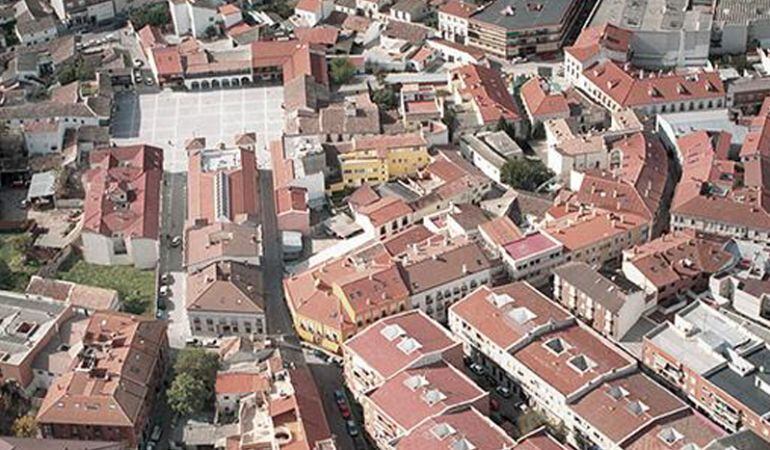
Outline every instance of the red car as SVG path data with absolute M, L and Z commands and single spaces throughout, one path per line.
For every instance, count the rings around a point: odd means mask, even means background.
M 340 405 L 339 409 L 341 414 L 344 419 L 349 419 L 351 416 L 351 412 L 347 405 Z

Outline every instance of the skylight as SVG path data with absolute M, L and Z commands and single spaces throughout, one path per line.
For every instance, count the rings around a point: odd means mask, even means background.
M 629 392 L 627 390 L 620 386 L 612 386 L 607 390 L 607 394 L 611 397 L 616 400 L 619 400 L 628 396 Z
M 488 300 L 492 303 L 498 308 L 501 308 L 509 304 L 514 302 L 513 298 L 506 294 L 500 294 L 492 293 L 487 296 Z
M 392 342 L 397 338 L 405 335 L 406 333 L 399 325 L 395 324 L 391 324 L 386 326 L 379 331 L 388 341 Z
M 454 442 L 450 445 L 451 450 L 475 450 L 476 448 L 469 440 L 465 438 L 461 438 Z
M 661 440 L 668 445 L 671 445 L 681 440 L 684 436 L 679 432 L 675 429 L 671 427 L 667 427 L 662 430 L 658 435 Z
M 637 400 L 628 404 L 627 409 L 634 415 L 638 416 L 644 413 L 649 410 L 649 406 L 642 402 Z
M 565 351 L 566 347 L 566 343 L 562 339 L 558 338 L 554 338 L 545 342 L 544 345 L 546 348 L 557 355 L 559 355 Z
M 581 374 L 585 373 L 587 371 L 595 366 L 595 363 L 586 356 L 581 354 L 572 358 L 568 361 L 569 365 L 575 370 Z
M 408 355 L 421 348 L 422 346 L 417 340 L 411 337 L 406 337 L 397 344 L 397 348 L 407 355 Z
M 434 426 L 431 430 L 434 435 L 440 440 L 442 440 L 456 432 L 455 429 L 446 423 L 441 423 Z
M 510 318 L 520 325 L 522 325 L 537 317 L 537 315 L 525 307 L 518 307 L 510 310 L 507 314 Z
M 427 404 L 431 406 L 437 403 L 442 401 L 448 397 L 440 391 L 436 389 L 432 389 L 427 391 L 423 395 L 423 399 Z
M 404 385 L 413 391 L 414 391 L 429 384 L 427 379 L 422 375 L 413 375 L 408 378 L 404 381 Z

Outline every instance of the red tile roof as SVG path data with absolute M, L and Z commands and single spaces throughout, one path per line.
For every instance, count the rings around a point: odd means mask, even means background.
M 449 15 L 459 17 L 464 19 L 468 19 L 473 13 L 477 8 L 476 6 L 471 4 L 462 2 L 457 0 L 450 0 L 442 5 L 439 9 L 439 12 Z
M 452 80 L 459 80 L 461 84 L 459 91 L 464 98 L 475 103 L 481 115 L 484 124 L 494 123 L 503 118 L 508 121 L 517 121 L 522 119 L 517 106 L 499 72 L 494 69 L 473 64 L 468 64 L 452 71 Z
M 216 395 L 248 394 L 259 391 L 263 391 L 269 389 L 269 383 L 263 374 L 259 373 L 229 372 L 219 372 L 216 377 L 215 390 Z
M 159 77 L 163 78 L 176 77 L 181 77 L 184 71 L 179 50 L 176 46 L 171 47 L 155 48 L 152 49 L 152 56 L 155 62 Z
M 455 450 L 458 441 L 463 439 L 470 443 L 475 450 L 499 450 L 513 448 L 514 442 L 506 433 L 488 418 L 480 413 L 474 408 L 469 408 L 461 411 L 444 414 L 434 417 L 423 423 L 408 435 L 399 441 L 396 447 L 397 450 Z M 447 436 L 440 437 L 433 431 L 440 427 L 447 427 L 446 430 L 451 433 Z M 551 450 L 545 447 L 540 450 Z
M 725 95 L 724 87 L 718 73 L 702 71 L 694 74 L 685 75 L 673 73 L 659 74 L 646 74 L 629 72 L 613 61 L 605 61 L 596 64 L 584 70 L 584 74 L 596 87 L 622 107 L 642 107 L 647 105 L 664 104 L 683 101 L 691 101 L 696 102 L 723 99 Z
M 300 0 L 295 7 L 295 10 L 300 10 L 309 12 L 314 13 L 320 13 L 322 8 L 322 0 Z
M 511 219 L 506 216 L 493 219 L 483 224 L 479 225 L 479 230 L 482 232 L 496 245 L 504 246 L 523 236 L 523 234 L 519 228 L 515 225 Z
M 240 14 L 241 10 L 237 5 L 233 4 L 224 4 L 224 5 L 218 7 L 218 12 L 223 15 L 229 15 Z
M 92 152 L 90 158 L 91 168 L 86 174 L 86 195 L 84 207 L 84 230 L 110 236 L 139 237 L 158 239 L 160 206 L 160 187 L 163 168 L 163 153 L 160 148 L 144 145 L 113 147 Z
M 305 27 L 299 27 L 294 29 L 295 35 L 301 42 L 309 44 L 319 44 L 329 46 L 333 46 L 337 41 L 339 31 L 337 28 L 329 26 L 315 26 L 311 28 Z
M 276 213 L 278 215 L 289 212 L 309 212 L 307 201 L 307 188 L 291 186 L 279 188 L 275 191 L 276 203 Z
M 613 236 L 623 236 L 630 232 L 638 231 L 645 225 L 650 225 L 644 217 L 629 213 L 615 213 L 597 208 L 593 208 L 587 211 L 572 211 L 570 205 L 566 205 L 565 208 L 567 212 L 548 224 L 545 230 L 550 236 L 563 244 L 566 250 L 573 252 L 589 247 L 603 240 L 609 239 Z
M 553 93 L 548 85 L 546 80 L 538 76 L 534 76 L 522 85 L 520 91 L 523 103 L 531 116 L 536 119 L 538 118 L 569 117 L 570 111 L 569 106 L 565 97 L 562 93 Z
M 392 420 L 400 427 L 408 432 L 427 419 L 446 413 L 451 409 L 481 401 L 488 394 L 456 368 L 443 362 L 433 364 L 403 371 L 387 381 L 369 396 L 369 400 L 374 407 Z
M 386 379 L 401 371 L 410 367 L 417 361 L 428 355 L 439 355 L 460 345 L 443 327 L 419 310 L 413 310 L 380 320 L 361 331 L 345 343 L 345 352 L 353 354 L 360 359 L 380 376 Z M 420 344 L 419 348 L 408 354 L 400 350 L 397 346 L 401 341 L 409 338 L 414 339 Z M 389 330 L 393 331 L 395 337 L 391 340 L 384 333 Z
M 296 39 L 287 41 L 256 41 L 251 44 L 252 56 L 252 66 L 256 69 L 275 67 L 281 68 L 284 82 L 285 83 L 299 76 L 306 75 L 312 76 L 319 84 L 328 85 L 328 72 L 324 53 L 315 49 L 312 44 L 302 43 Z
M 523 339 L 533 330 L 551 321 L 558 322 L 568 320 L 571 316 L 568 312 L 550 300 L 526 282 L 517 282 L 493 288 L 482 286 L 458 302 L 451 306 L 450 311 L 498 346 L 503 349 L 508 349 L 516 343 Z M 513 315 L 518 311 L 525 311 L 519 308 L 523 308 L 534 314 L 530 320 L 521 323 L 513 319 Z
M 585 61 L 601 52 L 603 48 L 618 53 L 627 54 L 630 49 L 630 43 L 633 33 L 629 31 L 608 23 L 599 26 L 586 28 L 582 30 L 578 38 L 573 46 L 565 48 L 565 51 L 571 54 L 580 61 Z
M 555 249 L 561 245 L 558 241 L 556 241 L 549 236 L 541 232 L 537 232 L 531 234 L 525 235 L 504 245 L 504 249 L 510 256 L 516 260 L 529 257 L 541 253 Z
M 376 228 L 395 220 L 411 215 L 414 211 L 401 198 L 388 196 L 382 198 L 371 204 L 358 208 L 357 213 L 362 215 L 368 217 L 374 227 Z

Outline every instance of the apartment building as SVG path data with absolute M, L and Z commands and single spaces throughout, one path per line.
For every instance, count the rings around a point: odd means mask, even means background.
M 648 309 L 648 294 L 620 274 L 608 274 L 602 273 L 583 262 L 570 262 L 554 269 L 554 299 L 601 334 L 615 341 L 619 341 Z
M 165 322 L 117 312 L 96 312 L 89 320 L 84 332 L 83 347 L 77 355 L 70 371 L 58 377 L 51 385 L 37 414 L 37 420 L 43 437 L 62 439 L 123 441 L 132 447 L 138 447 L 148 438 L 152 427 L 152 409 L 156 393 L 162 383 L 168 358 L 168 343 Z
M 495 450 L 513 448 L 536 450 L 566 450 L 558 442 L 540 430 L 540 434 L 526 437 L 516 445 L 511 437 L 503 430 L 485 415 L 473 408 L 468 408 L 433 417 L 425 421 L 397 443 L 396 450 L 409 450 L 413 449 L 432 450 L 451 450 L 459 448 L 486 450 Z
M 82 234 L 84 259 L 89 263 L 105 265 L 132 265 L 141 269 L 155 268 L 159 255 L 160 235 L 160 193 L 163 170 L 163 149 L 146 145 L 135 145 L 97 150 L 90 153 L 90 168 L 84 176 L 86 194 L 83 210 L 84 221 Z
M 59 328 L 75 315 L 72 307 L 56 299 L 37 294 L 25 294 L 8 291 L 0 291 L 0 318 L 4 326 L 0 332 L 0 381 L 15 380 L 21 387 L 26 389 L 32 385 L 35 378 L 33 363 L 37 357 L 56 336 Z
M 392 196 L 386 196 L 367 204 L 361 205 L 353 210 L 355 221 L 368 233 L 373 236 L 383 239 L 391 236 L 411 226 L 414 221 L 414 210 L 405 202 L 401 198 Z
M 554 206 L 549 211 L 543 231 L 562 245 L 567 260 L 574 261 L 582 261 L 592 265 L 600 265 L 615 259 L 620 260 L 623 251 L 648 240 L 652 224 L 644 218 L 631 213 L 617 213 L 600 209 L 567 204 Z
M 440 6 L 438 10 L 438 28 L 442 37 L 448 41 L 463 44 L 467 44 L 469 25 L 469 19 L 477 8 L 475 5 L 457 0 L 451 0 Z
M 559 50 L 563 45 L 583 4 L 576 0 L 542 0 L 535 2 L 527 2 L 523 0 L 497 0 L 486 6 L 468 15 L 467 8 L 457 6 L 445 8 L 439 18 L 439 29 L 445 32 L 445 37 L 449 39 L 455 37 L 465 38 L 465 43 L 497 57 L 508 59 L 518 56 L 551 52 Z
M 497 246 L 499 252 L 510 276 L 514 280 L 522 280 L 537 284 L 549 279 L 551 269 L 562 263 L 565 259 L 565 249 L 562 243 L 543 231 L 538 231 L 516 237 L 512 234 Z M 506 242 L 509 238 L 514 239 Z
M 692 232 L 673 232 L 642 245 L 637 246 L 624 252 L 622 266 L 624 276 L 652 296 L 656 304 L 669 300 L 690 290 L 697 291 L 705 290 L 708 286 L 710 276 L 728 268 L 735 263 L 733 256 L 723 249 L 722 244 L 697 237 Z
M 427 141 L 419 134 L 405 134 L 367 137 L 355 137 L 348 143 L 337 145 L 338 157 L 342 179 L 341 183 L 333 186 L 333 190 L 360 186 L 364 184 L 382 184 L 391 179 L 416 175 L 417 171 L 422 169 L 430 163 L 430 159 L 427 149 Z
M 395 375 L 407 369 L 416 368 L 442 361 L 461 367 L 463 354 L 461 346 L 447 330 L 420 310 L 412 310 L 381 319 L 346 341 L 343 346 L 345 384 L 358 402 L 366 395 L 377 389 Z
M 188 271 L 195 272 L 215 263 L 229 261 L 256 266 L 261 264 L 262 245 L 260 229 L 252 226 L 227 222 L 217 222 L 212 224 L 199 227 L 188 228 L 185 232 L 184 265 Z
M 568 404 L 579 398 L 598 384 L 635 371 L 636 363 L 631 357 L 616 349 L 597 333 L 578 322 L 562 307 L 552 302 L 527 283 L 518 282 L 494 288 L 481 287 L 450 308 L 449 325 L 454 334 L 462 341 L 465 353 L 485 366 L 487 373 L 520 392 L 537 408 L 556 421 L 568 416 Z
M 648 368 L 686 396 L 713 420 L 730 431 L 736 431 L 744 427 L 752 430 L 766 441 L 770 440 L 770 422 L 767 417 L 770 412 L 770 395 L 764 375 L 770 368 L 770 351 L 766 343 L 744 327 L 712 307 L 701 302 L 694 302 L 678 312 L 672 322 L 666 322 L 648 333 L 644 338 L 643 349 L 643 362 Z

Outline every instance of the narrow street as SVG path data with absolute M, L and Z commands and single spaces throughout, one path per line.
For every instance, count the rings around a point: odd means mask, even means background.
M 309 365 L 321 397 L 330 428 L 337 440 L 337 445 L 340 450 L 349 450 L 367 448 L 360 442 L 354 443 L 348 434 L 344 420 L 340 414 L 334 398 L 334 391 L 342 388 L 342 377 L 340 369 L 330 364 L 307 364 L 304 353 L 299 345 L 299 339 L 293 328 L 290 313 L 284 298 L 282 279 L 283 275 L 283 266 L 273 192 L 272 170 L 260 169 L 260 191 L 262 210 L 263 276 L 263 284 L 265 292 L 266 310 L 268 332 L 281 347 L 281 353 L 285 361 L 298 365 Z M 358 427 L 362 430 L 362 425 L 359 421 Z

